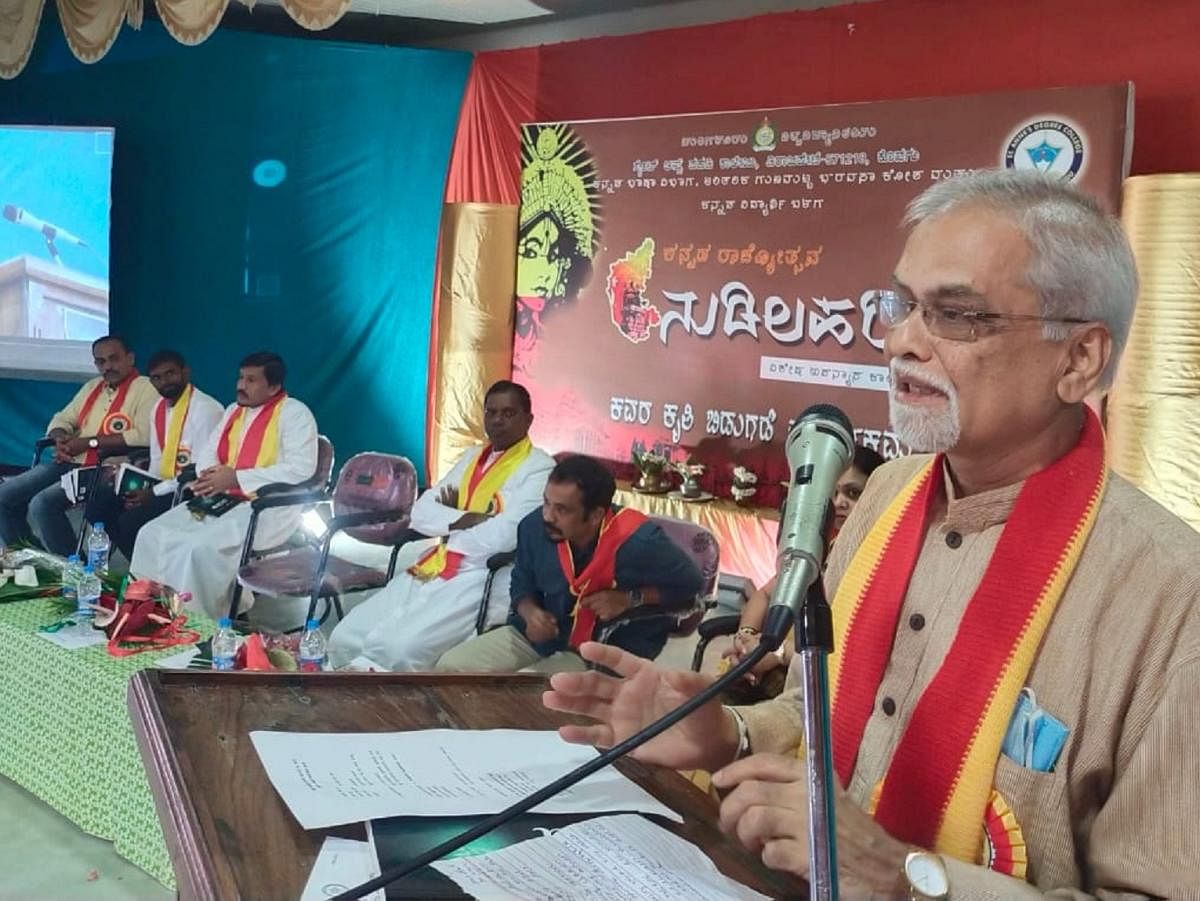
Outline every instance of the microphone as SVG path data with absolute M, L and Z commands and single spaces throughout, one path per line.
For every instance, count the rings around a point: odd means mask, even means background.
M 784 637 L 794 618 L 798 618 L 810 587 L 821 578 L 831 498 L 839 478 L 852 461 L 854 449 L 853 427 L 844 413 L 834 405 L 818 404 L 805 409 L 786 437 L 785 448 L 791 476 L 785 511 L 781 518 L 777 578 L 763 632 L 778 641 Z
M 24 209 L 10 204 L 4 204 L 2 216 L 17 225 L 25 226 L 41 233 L 47 242 L 61 240 L 84 247 L 88 246 L 86 242 L 64 229 L 35 217 Z

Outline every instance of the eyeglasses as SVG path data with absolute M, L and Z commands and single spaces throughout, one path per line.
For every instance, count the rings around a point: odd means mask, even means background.
M 1091 320 L 1075 318 L 1062 318 L 1017 314 L 1009 314 L 975 310 L 965 310 L 950 306 L 922 304 L 902 297 L 893 290 L 878 290 L 873 292 L 884 328 L 890 330 L 905 322 L 913 311 L 919 308 L 923 322 L 931 335 L 951 341 L 972 342 L 978 339 L 981 327 L 993 326 L 1005 322 L 1027 322 L 1073 324 L 1085 324 Z

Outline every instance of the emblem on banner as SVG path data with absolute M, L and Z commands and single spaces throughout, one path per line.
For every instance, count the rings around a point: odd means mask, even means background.
M 1004 167 L 1014 169 L 1032 169 L 1065 181 L 1071 181 L 1079 174 L 1084 160 L 1085 148 L 1084 140 L 1076 129 L 1064 121 L 1055 119 L 1042 119 L 1023 126 L 1010 138 L 1004 156 Z
M 751 135 L 752 149 L 758 152 L 767 152 L 775 150 L 777 143 L 778 132 L 768 118 L 764 117 L 760 124 Z

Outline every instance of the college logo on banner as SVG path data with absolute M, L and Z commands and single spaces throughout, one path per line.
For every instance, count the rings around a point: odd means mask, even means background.
M 1082 168 L 1085 154 L 1085 147 L 1083 139 L 1078 131 L 1064 121 L 1057 119 L 1043 119 L 1023 126 L 1010 139 L 1004 155 L 1004 163 L 1007 168 L 1022 169 L 1033 169 L 1066 181 L 1074 180 Z

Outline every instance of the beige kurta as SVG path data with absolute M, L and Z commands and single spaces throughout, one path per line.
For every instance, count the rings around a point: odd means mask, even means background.
M 1054 772 L 1034 772 L 1001 755 L 993 784 L 1012 807 L 1026 840 L 1029 860 L 1027 883 L 964 862 L 948 861 L 953 899 L 1007 898 L 1048 893 L 1056 897 L 1135 895 L 1200 898 L 1200 616 L 1200 535 L 1116 474 L 1112 475 L 1093 530 L 1047 632 L 1027 680 L 1041 706 L 1071 730 Z M 916 703 L 947 654 L 967 602 L 977 586 L 1019 492 L 1019 485 L 945 502 L 936 508 L 901 611 L 892 653 L 877 695 L 879 702 L 866 727 L 848 794 L 864 808 L 883 776 Z M 856 547 L 887 504 L 929 458 L 915 456 L 877 469 L 836 543 L 825 579 L 831 599 Z M 795 692 L 744 709 L 754 751 L 793 752 L 803 731 Z M 884 698 L 895 702 L 892 716 L 884 713 Z
M 102 377 L 95 377 L 84 384 L 66 407 L 56 413 L 46 428 L 47 434 L 60 428 L 73 436 L 92 437 L 98 435 L 103 421 L 112 409 L 118 390 L 106 384 L 92 406 L 85 421 L 79 422 L 84 403 L 96 386 L 102 383 Z M 152 409 L 160 396 L 146 376 L 136 376 L 130 384 L 120 411 L 128 415 L 131 425 L 122 434 L 128 447 L 148 445 L 149 435 L 147 429 Z M 85 459 L 83 453 L 75 458 L 75 462 L 80 463 Z

